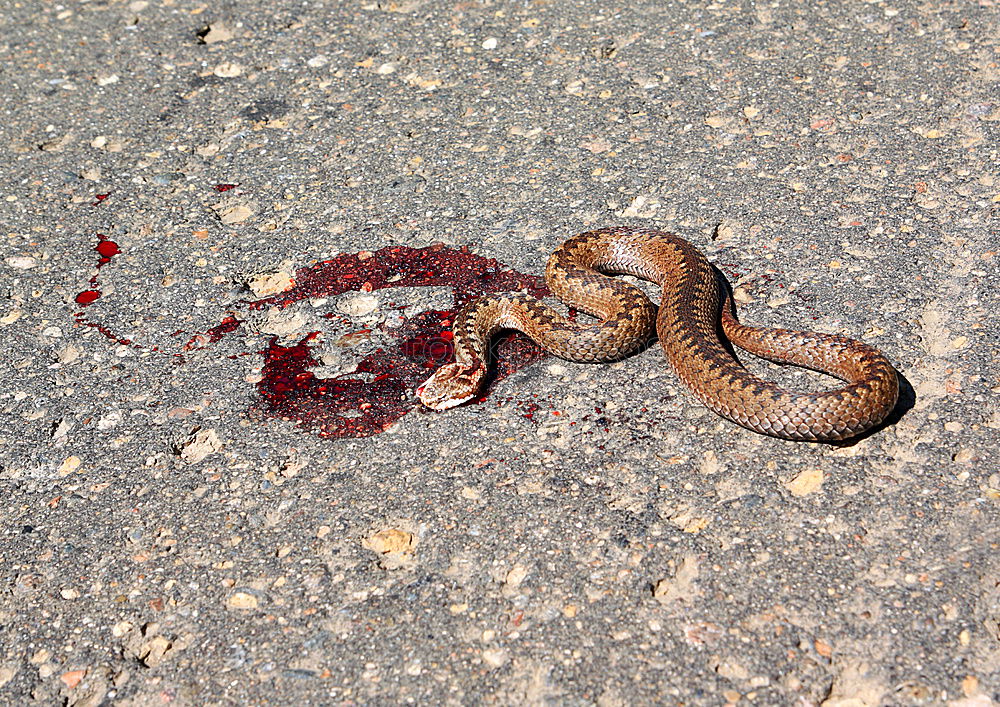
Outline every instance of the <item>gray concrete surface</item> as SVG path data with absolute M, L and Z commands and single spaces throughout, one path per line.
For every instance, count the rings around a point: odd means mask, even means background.
M 6 0 L 0 8 L 0 201 L 3 226 L 0 301 L 0 700 L 3 704 L 132 705 L 340 704 L 769 705 L 991 704 L 1000 698 L 998 263 L 1000 256 L 1000 7 L 994 0 L 827 2 L 442 2 Z M 328 438 L 286 421 L 252 415 L 269 330 L 294 343 L 311 330 L 339 336 L 326 314 L 341 300 L 299 302 L 263 321 L 240 304 L 246 284 L 344 253 L 444 242 L 540 275 L 546 254 L 569 234 L 614 223 L 667 228 L 692 239 L 730 276 L 745 322 L 846 333 L 882 348 L 911 384 L 909 409 L 885 428 L 849 447 L 790 443 L 758 436 L 717 418 L 682 391 L 656 347 L 609 367 L 541 361 L 500 382 L 487 403 L 438 414 L 409 413 L 381 434 L 359 439 Z M 97 232 L 122 249 L 99 273 L 100 298 L 74 319 L 97 262 Z M 236 332 L 177 357 L 189 335 L 216 327 L 230 311 L 248 322 Z M 392 314 L 386 289 L 369 306 L 339 309 L 375 330 Z M 408 290 L 410 311 L 449 302 L 447 287 Z M 791 386 L 824 386 L 826 380 L 750 363 Z

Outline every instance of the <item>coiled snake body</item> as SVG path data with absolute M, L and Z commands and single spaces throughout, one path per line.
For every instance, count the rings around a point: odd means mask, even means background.
M 456 362 L 440 367 L 417 392 L 424 406 L 444 410 L 476 397 L 486 373 L 488 341 L 500 328 L 523 331 L 549 353 L 575 362 L 613 361 L 643 348 L 655 331 L 674 372 L 699 400 L 718 414 L 756 432 L 786 439 L 828 441 L 850 438 L 882 422 L 893 408 L 899 392 L 896 370 L 879 351 L 861 342 L 835 335 L 745 326 L 736 320 L 731 299 L 708 260 L 694 246 L 676 235 L 654 230 L 620 227 L 587 232 L 569 239 L 551 255 L 546 270 L 546 283 L 565 304 L 597 317 L 597 323 L 577 323 L 537 300 L 519 293 L 476 299 L 457 314 L 453 326 Z M 725 340 L 756 356 L 828 373 L 848 383 L 839 389 L 816 393 L 799 393 L 785 390 L 748 372 L 734 357 Z M 659 311 L 639 288 L 601 273 L 634 275 L 663 286 Z

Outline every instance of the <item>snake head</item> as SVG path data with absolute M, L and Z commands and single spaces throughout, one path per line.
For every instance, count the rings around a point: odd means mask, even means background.
M 456 406 L 473 398 L 478 392 L 485 374 L 484 366 L 470 366 L 452 362 L 441 367 L 417 390 L 418 397 L 426 407 L 437 410 L 445 410 Z

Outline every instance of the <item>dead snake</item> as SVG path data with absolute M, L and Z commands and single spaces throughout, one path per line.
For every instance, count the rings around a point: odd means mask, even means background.
M 546 270 L 546 284 L 565 304 L 597 317 L 598 323 L 576 323 L 532 297 L 518 293 L 484 297 L 471 302 L 458 313 L 453 324 L 455 362 L 441 367 L 417 390 L 422 403 L 431 409 L 444 410 L 476 397 L 486 373 L 488 342 L 500 328 L 523 331 L 549 353 L 575 362 L 615 361 L 644 347 L 650 339 L 654 327 L 672 369 L 696 397 L 721 416 L 757 432 L 785 439 L 831 441 L 853 437 L 883 421 L 896 404 L 899 383 L 895 369 L 880 351 L 855 340 L 836 335 L 744 326 L 736 320 L 733 304 L 710 262 L 690 243 L 676 235 L 655 230 L 621 227 L 587 232 L 569 239 L 551 255 Z M 769 360 L 825 372 L 848 383 L 837 390 L 815 393 L 790 392 L 747 371 L 733 355 L 725 340 L 750 353 Z M 639 288 L 601 273 L 632 275 L 662 285 L 660 312 Z

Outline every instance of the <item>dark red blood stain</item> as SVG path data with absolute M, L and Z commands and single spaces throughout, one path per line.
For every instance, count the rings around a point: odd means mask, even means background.
M 236 184 L 224 183 L 222 184 L 218 184 L 214 185 L 214 189 L 218 192 L 226 192 L 235 188 L 240 185 Z
M 378 349 L 360 360 L 354 372 L 328 379 L 318 378 L 310 369 L 320 365 L 311 352 L 311 343 L 319 336 L 315 331 L 293 346 L 282 346 L 273 338 L 264 353 L 265 360 L 258 386 L 261 402 L 251 411 L 265 417 L 276 417 L 294 422 L 327 437 L 364 437 L 380 433 L 419 404 L 413 392 L 440 365 L 454 359 L 451 345 L 438 333 L 441 323 L 453 317 L 453 312 L 426 311 L 408 320 L 398 330 L 397 345 L 388 349 Z M 546 355 L 526 337 L 518 334 L 501 337 L 494 345 L 497 364 L 487 388 L 520 368 L 539 360 Z
M 106 193 L 102 194 L 95 194 L 95 200 L 92 205 L 97 206 L 106 200 L 110 195 L 110 193 Z
M 354 372 L 327 379 L 318 378 L 309 370 L 320 364 L 311 354 L 311 344 L 319 335 L 312 333 L 293 346 L 283 346 L 272 340 L 264 352 L 265 360 L 258 386 L 260 401 L 253 411 L 261 416 L 282 418 L 329 437 L 366 437 L 383 431 L 420 403 L 413 393 L 439 365 L 453 361 L 454 355 L 450 328 L 456 311 L 463 303 L 487 293 L 525 289 L 538 298 L 548 293 L 541 278 L 514 272 L 496 261 L 463 251 L 436 246 L 417 249 L 395 245 L 372 253 L 343 255 L 297 272 L 295 289 L 248 304 L 252 310 L 272 306 L 283 307 L 302 299 L 335 295 L 352 290 L 369 291 L 388 288 L 445 285 L 454 287 L 455 310 L 425 311 L 407 320 L 397 328 L 380 327 L 381 336 L 389 338 L 393 345 L 373 351 L 359 361 Z M 494 340 L 491 357 L 495 362 L 487 388 L 521 368 L 544 358 L 544 352 L 521 334 L 509 333 Z
M 227 316 L 220 324 L 205 332 L 209 337 L 209 342 L 215 342 L 221 340 L 225 334 L 233 331 L 239 327 L 240 323 L 234 316 Z
M 449 286 L 454 288 L 456 304 L 460 306 L 466 302 L 487 293 L 527 289 L 532 296 L 541 297 L 549 294 L 542 279 L 514 271 L 495 260 L 438 245 L 418 249 L 402 246 L 391 246 L 372 253 L 346 254 L 297 271 L 296 286 L 290 290 L 249 304 L 254 310 L 275 306 L 283 307 L 303 299 L 335 295 L 350 291 L 370 291 L 394 287 Z
M 100 298 L 101 294 L 98 290 L 88 290 L 80 293 L 75 297 L 75 302 L 83 306 L 88 305 Z

